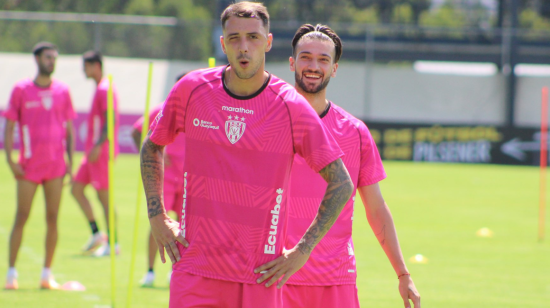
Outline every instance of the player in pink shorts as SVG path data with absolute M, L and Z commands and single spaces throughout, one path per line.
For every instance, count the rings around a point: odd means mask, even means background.
M 85 154 L 75 177 L 71 192 L 83 211 L 89 222 L 92 232 L 91 238 L 83 248 L 84 253 L 92 253 L 96 256 L 105 256 L 110 254 L 110 248 L 103 233 L 99 232 L 90 203 L 84 193 L 85 188 L 89 183 L 96 190 L 98 198 L 103 207 L 107 229 L 109 224 L 108 213 L 108 177 L 109 143 L 107 139 L 107 104 L 109 84 L 109 79 L 103 78 L 102 55 L 96 51 L 90 51 L 83 54 L 84 70 L 87 78 L 93 79 L 97 86 L 87 124 L 87 135 L 85 145 Z M 113 85 L 114 111 L 115 122 L 114 131 L 115 156 L 118 154 L 118 130 L 119 122 L 117 93 Z M 119 253 L 118 242 L 115 247 L 116 253 Z
M 410 307 L 410 299 L 416 308 L 420 308 L 420 297 L 406 267 L 400 248 L 391 214 L 382 197 L 378 184 L 386 175 L 375 143 L 366 125 L 333 103 L 326 99 L 326 89 L 331 77 L 335 77 L 342 50 L 342 43 L 337 34 L 327 26 L 305 24 L 298 29 L 292 41 L 293 54 L 290 58 L 290 68 L 295 74 L 295 87 L 308 101 L 318 114 L 326 128 L 333 134 L 344 154 L 342 159 L 351 177 L 354 187 L 358 189 L 364 203 L 369 223 L 392 265 L 399 280 L 399 291 L 405 307 Z M 284 307 L 359 307 L 356 279 L 357 275 L 352 238 L 352 224 L 356 189 L 352 194 L 334 225 L 310 256 L 307 264 L 292 276 L 285 287 L 284 300 Z M 320 177 L 309 169 L 303 158 L 295 156 L 291 177 L 289 221 L 286 248 L 294 247 L 316 213 L 316 205 L 322 198 L 327 185 Z
M 182 133 L 177 136 L 172 144 L 166 146 L 164 154 L 164 189 L 163 193 L 164 201 L 164 205 L 167 212 L 173 211 L 177 216 L 178 222 L 180 219 L 183 201 L 183 180 L 182 176 L 185 151 L 185 135 Z M 158 248 L 151 231 L 148 242 L 148 270 L 141 282 L 142 286 L 147 287 L 152 287 L 155 279 L 154 270 L 154 264 Z M 142 133 L 143 116 L 133 126 L 132 136 L 137 149 L 140 149 Z M 162 108 L 162 103 L 151 109 L 149 115 L 149 123 L 152 123 Z M 182 78 L 185 74 L 176 77 L 176 81 Z
M 5 289 L 18 289 L 15 265 L 23 234 L 23 230 L 29 214 L 34 196 L 39 185 L 43 186 L 46 205 L 46 238 L 44 267 L 41 280 L 41 289 L 57 289 L 58 285 L 50 271 L 57 241 L 57 220 L 63 184 L 63 177 L 71 174 L 74 145 L 74 131 L 72 121 L 76 117 L 67 85 L 57 80 L 51 78 L 58 54 L 56 45 L 46 42 L 36 44 L 33 51 L 38 68 L 38 75 L 33 79 L 25 79 L 17 83 L 13 89 L 7 110 L 2 114 L 7 120 L 4 139 L 6 154 L 9 166 L 17 182 L 17 210 L 15 220 L 10 237 L 9 250 L 9 267 Z M 14 128 L 16 121 L 19 125 L 20 147 L 19 163 L 15 163 L 12 158 Z M 68 160 L 64 160 L 66 151 Z
M 330 228 L 351 194 L 352 186 L 349 176 L 340 158 L 342 153 L 333 138 L 304 98 L 290 85 L 264 70 L 266 53 L 271 48 L 272 36 L 269 32 L 269 16 L 264 5 L 245 1 L 227 6 L 221 17 L 223 36 L 219 39 L 230 65 L 190 72 L 174 86 L 155 120 L 141 150 L 141 168 L 147 202 L 149 221 L 163 261 L 165 250 L 173 264 L 173 272 L 170 286 L 170 307 L 282 307 L 282 286 L 306 261 L 314 247 Z M 310 168 L 322 175 L 328 183 L 326 195 L 320 203 L 318 214 L 298 245 L 284 252 L 283 247 L 287 222 L 289 178 L 295 154 L 302 155 Z M 183 205 L 179 224 L 166 215 L 163 199 L 163 151 L 180 133 L 185 133 L 185 159 L 183 173 Z

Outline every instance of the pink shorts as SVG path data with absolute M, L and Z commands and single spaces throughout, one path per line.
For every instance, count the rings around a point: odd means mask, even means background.
M 64 160 L 60 159 L 61 160 L 53 161 L 41 162 L 29 161 L 23 164 L 22 168 L 25 173 L 25 175 L 21 177 L 18 177 L 18 179 L 26 180 L 38 184 L 43 184 L 44 182 L 64 176 L 66 172 L 66 164 Z
M 316 308 L 335 307 L 359 308 L 358 292 L 356 285 L 319 286 L 312 286 L 290 285 L 286 284 L 283 288 L 283 302 L 284 307 Z
M 283 307 L 282 298 L 282 289 L 278 289 L 274 286 L 267 288 L 262 284 L 250 284 L 212 279 L 190 274 L 182 271 L 174 270 L 171 277 L 170 286 L 170 293 L 169 308 L 210 307 L 241 308 L 255 308 L 259 307 L 266 308 L 278 308 Z
M 81 164 L 75 177 L 74 176 L 74 181 L 84 184 L 90 184 L 97 190 L 104 190 L 108 189 L 108 153 L 106 156 L 102 153 L 99 157 L 95 162 L 87 162 L 87 155 L 84 156 L 81 162 Z

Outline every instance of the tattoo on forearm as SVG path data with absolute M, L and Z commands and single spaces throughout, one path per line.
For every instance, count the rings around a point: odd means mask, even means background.
M 353 185 L 346 169 L 341 159 L 338 159 L 320 171 L 320 175 L 329 183 L 324 197 L 319 207 L 318 213 L 313 222 L 298 244 L 298 248 L 302 253 L 306 254 L 310 253 L 324 235 L 325 235 L 335 222 L 344 206 L 349 199 L 353 189 Z
M 149 218 L 150 218 L 163 213 L 163 209 L 160 198 L 157 196 L 153 196 L 149 198 L 148 198 L 147 202 L 148 206 L 148 214 Z
M 163 164 L 163 147 L 155 144 L 147 138 L 140 152 L 140 159 L 142 179 L 146 196 L 148 212 L 148 217 L 151 218 L 165 212 L 162 202 L 163 173 L 164 169 Z
M 382 247 L 385 243 L 385 231 L 386 225 L 384 225 L 379 233 L 376 233 L 375 235 L 379 241 Z

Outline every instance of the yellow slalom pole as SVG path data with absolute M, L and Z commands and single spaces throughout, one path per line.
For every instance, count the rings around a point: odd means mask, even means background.
M 216 66 L 216 59 L 214 57 L 210 57 L 208 60 L 209 67 L 211 68 Z
M 127 297 L 126 306 L 128 308 L 131 306 L 131 302 L 133 287 L 134 275 L 135 259 L 137 248 L 137 242 L 139 226 L 139 210 L 141 206 L 141 198 L 143 193 L 143 189 L 141 177 L 141 172 L 138 178 L 138 187 L 137 192 L 135 216 L 134 227 L 133 242 L 130 266 Z M 151 87 L 152 81 L 152 77 L 153 63 L 149 62 L 148 78 L 147 85 L 145 108 L 143 116 L 142 132 L 141 137 L 141 144 L 142 144 L 149 129 L 149 121 L 150 99 Z
M 109 145 L 108 177 L 109 185 L 108 184 L 109 224 L 109 240 L 111 264 L 111 306 L 115 308 L 116 292 L 116 275 L 115 268 L 116 270 L 115 261 L 115 225 L 114 196 L 113 192 L 114 182 L 114 123 L 114 102 L 113 98 L 112 75 L 108 75 L 109 82 L 107 116 L 107 129 Z

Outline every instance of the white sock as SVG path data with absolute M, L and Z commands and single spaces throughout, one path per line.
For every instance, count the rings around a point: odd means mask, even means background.
M 7 275 L 10 277 L 13 277 L 17 278 L 18 276 L 17 272 L 15 268 L 16 267 L 9 267 Z
M 51 272 L 50 268 L 43 268 L 42 275 L 42 279 L 45 280 L 50 278 Z

